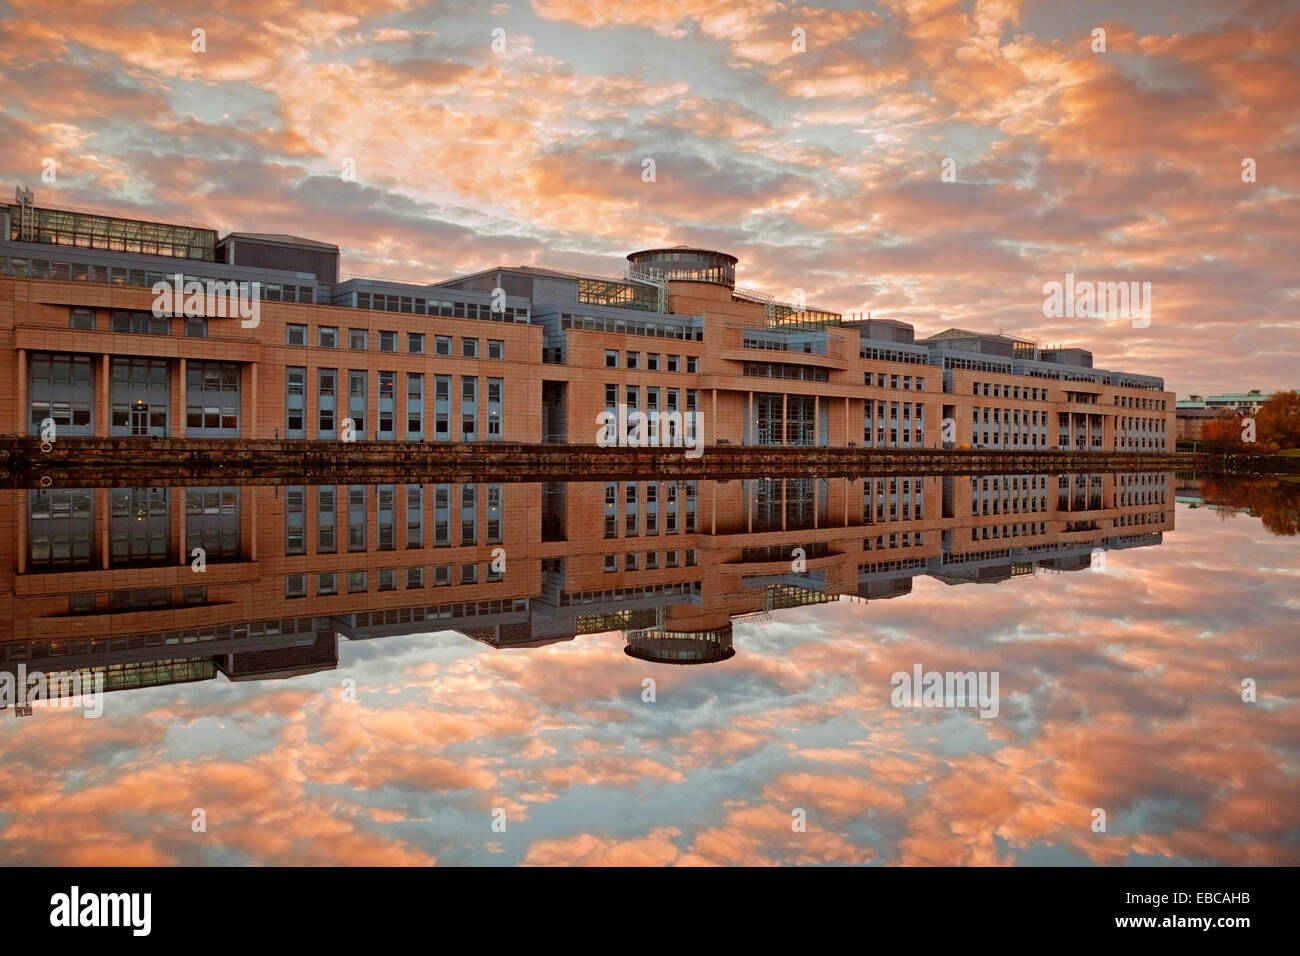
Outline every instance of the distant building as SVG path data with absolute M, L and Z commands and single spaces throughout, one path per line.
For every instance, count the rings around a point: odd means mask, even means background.
M 1264 393 L 1258 388 L 1245 393 L 1229 393 L 1207 396 L 1189 395 L 1188 399 L 1177 401 L 1175 407 L 1175 440 L 1200 440 L 1205 422 L 1214 419 L 1223 409 L 1229 409 L 1242 416 L 1252 416 L 1276 393 Z

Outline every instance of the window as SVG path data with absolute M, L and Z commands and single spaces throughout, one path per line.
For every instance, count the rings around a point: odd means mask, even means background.
M 626 353 L 626 368 L 630 370 L 635 370 L 639 369 L 639 358 L 640 356 L 638 352 L 630 351 Z
M 435 354 L 439 356 L 451 356 L 452 340 L 450 336 L 435 336 Z
M 367 590 L 367 571 L 352 571 L 348 573 L 348 589 L 349 593 L 361 593 Z
M 335 572 L 327 572 L 317 574 L 317 583 L 316 592 L 318 596 L 333 595 L 337 593 L 337 578 Z
M 379 350 L 382 352 L 396 352 L 396 339 L 397 333 L 393 331 L 380 330 L 379 335 Z
M 286 345 L 291 346 L 307 346 L 307 326 L 299 324 L 288 324 L 286 327 Z
M 407 333 L 407 351 L 411 354 L 424 354 L 425 350 L 425 335 L 422 333 Z M 437 354 L 449 354 L 449 345 L 447 353 L 440 351 Z
M 395 569 L 381 569 L 378 573 L 378 590 L 381 591 L 395 590 L 396 586 L 395 581 Z
M 408 568 L 406 572 L 406 589 L 424 588 L 424 573 L 423 568 L 416 568 Z
M 207 338 L 207 319 L 203 317 L 186 317 L 184 325 L 184 334 L 186 337 L 199 338 Z
M 318 328 L 318 347 L 333 349 L 337 347 L 338 329 L 335 327 L 329 327 L 323 326 Z
M 618 560 L 616 555 L 610 554 L 604 555 L 603 564 L 603 569 L 605 573 L 609 573 L 617 571 L 618 565 Z
M 487 342 L 487 357 L 490 359 L 504 359 L 504 340 L 493 340 L 489 339 Z
M 306 367 L 287 367 L 286 372 L 286 438 L 305 438 L 305 403 Z
M 679 355 L 667 355 L 667 371 L 675 373 L 679 371 Z
M 95 330 L 95 313 L 93 309 L 87 308 L 71 308 L 70 313 L 70 326 L 72 329 L 87 330 Z
M 449 586 L 451 583 L 451 566 L 447 565 L 443 565 L 434 567 L 434 585 L 437 587 Z
M 110 328 L 112 332 L 143 334 L 166 335 L 170 334 L 170 319 L 166 317 L 156 317 L 151 312 L 123 310 L 115 310 L 110 313 Z
M 337 369 L 320 368 L 318 372 L 318 438 L 334 438 L 336 425 L 335 418 L 336 409 Z
M 660 363 L 660 355 L 657 353 L 647 353 L 646 360 L 646 369 L 649 371 L 659 371 Z
M 697 373 L 698 369 L 698 358 L 694 356 L 687 356 L 686 361 L 686 372 L 692 374 Z
M 479 340 L 470 338 L 462 338 L 462 358 L 478 358 L 478 350 Z
M 605 366 L 608 368 L 618 368 L 618 352 L 614 350 L 605 350 Z
M 357 329 L 349 329 L 349 335 L 348 339 L 349 345 L 349 349 L 364 351 L 368 349 L 368 335 L 367 330 Z
M 190 360 L 186 368 L 186 434 L 195 437 L 239 437 L 239 392 L 240 366 L 230 363 Z
M 306 576 L 303 574 L 295 574 L 286 576 L 286 598 L 301 598 L 306 596 Z
M 460 581 L 461 585 L 477 583 L 477 566 L 474 564 L 462 564 L 460 567 Z

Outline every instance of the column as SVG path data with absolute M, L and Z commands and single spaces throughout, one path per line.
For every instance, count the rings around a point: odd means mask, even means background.
M 713 437 L 712 442 L 716 445 L 718 441 L 717 398 L 717 388 L 711 389 L 712 395 L 711 433 Z M 697 434 L 697 442 L 701 441 L 701 437 Z
M 15 432 L 20 435 L 26 435 L 30 433 L 30 412 L 28 394 L 28 383 L 27 350 L 19 347 L 18 352 L 17 379 L 17 405 L 15 419 Z
M 788 404 L 788 393 L 782 392 L 782 411 L 780 427 L 780 444 L 783 448 L 786 444 Z
M 845 396 L 844 403 L 844 442 L 846 448 L 852 440 L 850 425 L 850 399 Z
M 259 397 L 259 362 L 251 362 L 250 391 L 246 405 L 248 410 L 246 427 L 241 425 L 240 435 L 244 437 L 254 439 L 258 437 L 257 412 Z M 397 385 L 395 381 L 394 386 L 394 428 L 397 429 Z M 375 374 L 375 389 L 379 389 L 378 375 Z M 376 428 L 378 424 L 378 419 L 376 415 Z M 376 401 L 376 413 L 378 405 Z
M 171 434 L 182 438 L 186 437 L 187 415 L 187 360 L 184 356 L 178 359 L 179 364 L 178 373 L 179 380 L 173 400 L 171 430 Z
M 110 397 L 110 385 L 111 381 L 110 358 L 109 354 L 102 354 L 101 359 L 101 367 L 97 389 L 96 407 L 93 417 L 95 437 L 108 437 L 110 433 L 111 412 Z
M 101 567 L 106 570 L 110 567 L 110 553 L 109 490 L 100 488 L 95 490 L 93 494 L 94 506 L 94 519 L 97 534 L 100 540 L 101 562 Z
M 12 492 L 17 505 L 15 509 L 15 517 L 17 540 L 17 574 L 26 574 L 27 567 L 30 508 L 30 492 L 26 490 L 17 490 Z

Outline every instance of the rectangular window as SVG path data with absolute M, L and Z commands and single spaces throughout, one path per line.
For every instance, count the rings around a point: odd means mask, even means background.
M 320 486 L 318 490 L 318 496 L 316 521 L 318 538 L 317 543 L 317 554 L 331 554 L 337 551 L 336 536 L 337 519 L 336 514 L 336 490 L 334 486 Z
M 395 527 L 395 485 L 379 485 L 376 489 L 377 513 L 377 550 L 382 551 L 394 550 L 396 546 Z
M 489 339 L 487 342 L 487 357 L 490 359 L 504 359 L 504 340 L 493 340 Z
M 477 440 L 477 378 L 464 376 L 461 378 L 462 384 L 461 409 L 461 441 L 470 442 Z
M 424 354 L 425 350 L 425 335 L 422 333 L 407 333 L 407 352 L 411 354 Z
M 393 331 L 380 330 L 379 335 L 379 351 L 392 353 L 396 352 L 396 343 L 397 333 Z
M 605 366 L 608 368 L 618 368 L 618 352 L 614 350 L 605 350 Z
M 337 593 L 337 577 L 335 572 L 325 572 L 317 574 L 317 581 L 316 592 L 318 596 L 322 596 L 333 595 Z
M 365 486 L 348 486 L 348 550 L 353 553 L 367 550 L 366 510 L 365 506 L 366 490 Z
M 411 441 L 418 441 L 423 440 L 423 421 L 424 377 L 423 373 L 407 373 L 406 440 Z
M 698 358 L 694 356 L 687 356 L 686 361 L 686 369 L 687 373 L 694 374 L 698 372 Z
M 423 488 L 420 484 L 406 486 L 406 534 L 405 545 L 407 549 L 423 549 Z
M 367 571 L 350 571 L 348 574 L 348 589 L 349 593 L 361 593 L 367 590 Z
M 318 374 L 318 439 L 332 439 L 336 437 L 337 369 L 320 368 Z
M 639 369 L 639 358 L 640 356 L 638 352 L 628 351 L 630 352 L 626 352 L 626 368 L 629 370 L 635 370 Z
M 286 438 L 305 438 L 305 407 L 306 367 L 287 367 L 286 372 Z
M 406 572 L 406 589 L 416 589 L 424 587 L 424 572 L 423 568 L 408 568 Z
M 647 353 L 646 360 L 646 369 L 649 371 L 658 371 L 660 363 L 660 355 L 657 353 Z
M 462 358 L 478 358 L 478 352 L 479 340 L 475 338 L 462 338 Z
M 87 330 L 95 330 L 95 313 L 93 309 L 87 308 L 70 308 L 70 326 L 72 329 Z
M 307 346 L 307 326 L 299 324 L 288 324 L 286 327 L 286 345 L 291 346 Z
M 207 338 L 207 319 L 204 317 L 196 317 L 190 316 L 185 318 L 184 331 L 184 336 L 194 338 Z
M 435 354 L 439 356 L 451 356 L 452 340 L 450 336 L 435 336 Z
M 488 378 L 487 383 L 487 440 L 500 440 L 503 435 L 503 380 L 499 378 Z
M 365 438 L 367 402 L 367 372 L 363 370 L 349 370 L 348 376 L 348 416 L 352 421 L 355 437 L 360 440 Z
M 667 355 L 667 371 L 670 372 L 675 373 L 679 371 L 679 355 Z
M 285 555 L 305 555 L 305 488 L 301 486 L 286 487 L 285 522 L 286 534 Z
M 434 437 L 436 441 L 450 441 L 451 437 L 450 427 L 451 403 L 450 397 L 451 377 L 446 375 L 436 375 L 435 380 L 434 411 L 435 419 Z
M 318 328 L 318 347 L 332 349 L 337 348 L 338 336 L 338 331 L 337 327 L 322 326 Z
M 287 598 L 301 598 L 306 596 L 306 576 L 303 574 L 292 574 L 285 577 L 286 585 L 285 593 Z
M 464 484 L 460 486 L 461 494 L 460 525 L 460 545 L 465 546 L 477 544 L 477 486 L 473 484 Z

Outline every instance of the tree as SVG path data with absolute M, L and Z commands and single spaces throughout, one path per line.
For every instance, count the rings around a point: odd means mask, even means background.
M 1262 405 L 1256 415 L 1257 435 L 1262 450 L 1270 452 L 1300 447 L 1300 392 L 1294 391 L 1277 392 Z
M 1226 453 L 1240 452 L 1246 448 L 1242 440 L 1242 431 L 1241 420 L 1235 409 L 1226 408 L 1220 410 L 1214 418 L 1206 421 L 1202 428 L 1201 439 L 1206 445 L 1218 451 Z

